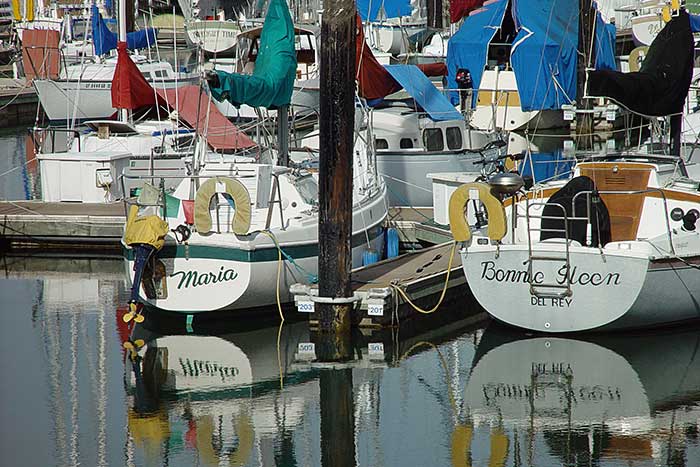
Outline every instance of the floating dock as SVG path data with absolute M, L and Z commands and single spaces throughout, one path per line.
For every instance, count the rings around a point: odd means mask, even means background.
M 417 308 L 430 309 L 437 303 L 444 288 L 446 301 L 458 296 L 463 297 L 469 294 L 462 266 L 458 248 L 453 248 L 453 243 L 449 242 L 402 255 L 354 270 L 352 274 L 352 284 L 356 313 L 356 324 L 361 327 L 374 327 L 397 326 L 403 320 L 421 313 Z M 314 305 L 323 300 L 318 294 L 317 285 L 294 284 L 290 289 L 295 298 L 293 299 L 299 313 L 309 313 L 312 327 L 317 325 L 320 317 Z
M 38 107 L 38 97 L 33 86 L 25 79 L 0 78 L 0 127 L 10 127 L 20 125 L 33 123 L 36 119 Z
M 124 206 L 122 202 L 104 203 L 78 203 L 31 201 L 1 201 L 0 206 L 0 250 L 15 245 L 46 247 L 65 245 L 97 246 L 101 248 L 108 247 L 118 248 L 122 236 L 125 219 Z

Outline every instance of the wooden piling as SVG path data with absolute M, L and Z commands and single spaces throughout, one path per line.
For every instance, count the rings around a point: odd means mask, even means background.
M 321 370 L 319 379 L 320 391 L 321 435 L 321 464 L 325 466 L 346 467 L 355 466 L 354 417 L 352 368 L 347 368 L 340 370 Z
M 586 80 L 587 80 L 586 69 L 590 64 L 591 68 L 595 65 L 596 57 L 595 47 L 592 47 L 594 30 L 595 12 L 592 7 L 592 2 L 589 0 L 579 0 L 579 32 L 578 45 L 579 53 L 577 63 L 577 109 L 585 111 L 577 113 L 576 132 L 577 149 L 588 149 L 592 148 L 594 124 L 593 111 L 593 100 L 584 97 Z
M 329 0 L 324 2 L 324 9 L 321 26 L 320 117 L 319 205 L 319 296 L 333 298 L 352 297 L 350 280 L 351 262 L 353 151 L 355 77 L 355 5 L 353 0 Z M 353 303 L 317 303 L 320 313 L 320 328 L 324 331 L 349 333 Z

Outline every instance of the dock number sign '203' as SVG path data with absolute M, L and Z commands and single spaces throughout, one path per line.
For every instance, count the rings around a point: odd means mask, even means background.
M 218 273 L 208 272 L 200 272 L 192 270 L 188 271 L 180 271 L 174 272 L 169 276 L 172 277 L 179 276 L 179 281 L 176 288 L 180 289 L 215 284 L 221 282 L 233 281 L 238 277 L 238 273 L 233 269 L 226 269 L 222 265 Z
M 557 270 L 555 279 L 556 284 L 563 285 L 567 283 L 567 277 L 572 285 L 585 286 L 619 286 L 621 283 L 621 276 L 619 272 L 607 272 L 603 273 L 587 271 L 583 270 L 576 266 L 569 268 L 565 265 Z M 503 283 L 544 284 L 546 279 L 544 271 L 535 271 L 531 282 L 528 269 L 504 269 L 496 267 L 495 261 L 481 261 L 481 280 Z

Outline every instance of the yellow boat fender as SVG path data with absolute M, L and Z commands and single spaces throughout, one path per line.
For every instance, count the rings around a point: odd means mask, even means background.
M 473 433 L 472 427 L 465 425 L 457 425 L 453 432 L 451 445 L 452 463 L 453 467 L 472 467 L 472 462 L 469 454 Z M 508 438 L 500 427 L 492 429 L 491 435 L 490 448 L 490 453 L 488 467 L 504 467 L 508 456 L 509 442 Z
M 488 226 L 487 233 L 490 240 L 499 241 L 506 235 L 506 218 L 505 209 L 500 199 L 491 193 L 491 188 L 488 184 L 479 182 L 473 182 L 461 185 L 452 195 L 449 202 L 449 214 L 450 228 L 455 241 L 460 242 L 469 242 L 471 239 L 471 229 L 465 218 L 465 209 L 468 202 L 472 199 L 478 199 L 485 206 L 488 216 Z
M 250 194 L 244 185 L 238 180 L 227 177 L 215 177 L 204 182 L 196 193 L 194 204 L 194 221 L 197 231 L 201 234 L 210 232 L 212 228 L 212 221 L 209 207 L 212 197 L 216 195 L 217 191 L 217 184 L 223 184 L 225 187 L 225 192 L 233 199 L 235 206 L 235 211 L 233 219 L 231 223 L 232 232 L 238 235 L 246 235 L 250 229 L 251 221 L 251 205 Z

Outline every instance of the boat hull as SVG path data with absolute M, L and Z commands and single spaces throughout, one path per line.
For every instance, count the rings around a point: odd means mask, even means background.
M 233 21 L 211 20 L 196 20 L 185 23 L 186 38 L 189 44 L 193 46 L 200 46 L 206 52 L 210 54 L 215 54 L 219 56 L 228 55 L 233 55 L 238 39 L 238 34 L 241 32 L 239 24 Z
M 118 111 L 112 106 L 111 87 L 113 82 L 90 80 L 83 81 L 49 80 L 34 80 L 33 82 L 46 116 L 52 121 L 81 121 L 85 120 L 109 118 Z M 159 80 L 151 85 L 166 89 L 193 83 L 193 80 L 181 79 L 183 80 Z
M 318 245 L 315 241 L 303 244 L 291 245 L 282 244 L 283 251 L 294 259 L 294 265 L 285 257 L 278 286 L 277 273 L 279 265 L 279 251 L 273 246 L 262 249 L 247 251 L 233 247 L 219 246 L 168 244 L 157 253 L 156 270 L 163 276 L 157 288 L 161 293 L 148 292 L 142 283 L 139 296 L 148 304 L 162 310 L 183 313 L 193 313 L 220 310 L 231 310 L 270 306 L 276 304 L 278 289 L 281 303 L 293 302 L 293 297 L 289 292 L 290 286 L 296 283 L 310 283 L 313 275 L 318 273 Z M 381 252 L 385 243 L 381 220 L 369 229 L 366 237 L 364 231 L 353 234 L 352 263 L 355 268 L 361 265 L 363 253 L 367 250 L 367 239 L 374 250 Z M 133 281 L 133 256 L 131 248 L 123 252 L 130 285 Z
M 530 273 L 527 266 L 529 257 L 527 246 L 503 246 L 498 250 L 485 248 L 480 251 L 461 250 L 463 268 L 469 285 L 475 297 L 491 316 L 507 324 L 534 331 L 552 333 L 639 328 L 671 324 L 677 322 L 700 318 L 700 282 L 697 270 L 681 262 L 650 261 L 648 255 L 620 248 L 619 252 L 607 247 L 603 255 L 597 248 L 570 247 L 570 262 L 571 296 L 551 297 L 556 292 L 564 293 L 563 289 L 547 288 L 545 284 L 565 284 L 567 277 L 564 261 L 536 261 Z M 547 249 L 539 252 L 542 256 L 565 257 L 564 244 L 558 249 L 548 244 Z M 535 289 L 540 295 L 532 294 L 528 274 L 532 274 Z M 691 260 L 700 264 L 700 257 Z

